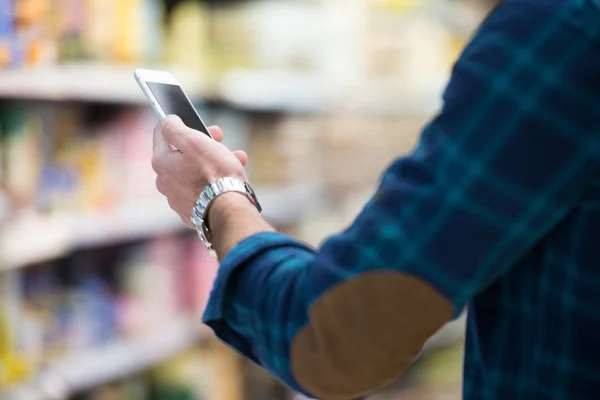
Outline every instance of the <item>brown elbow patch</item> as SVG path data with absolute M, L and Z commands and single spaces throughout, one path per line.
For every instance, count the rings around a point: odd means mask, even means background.
M 393 383 L 410 366 L 428 338 L 452 318 L 454 310 L 452 304 L 440 293 L 428 283 L 412 275 L 396 272 L 383 271 L 364 274 L 335 286 L 320 297 L 309 311 L 309 323 L 298 332 L 291 346 L 291 369 L 299 385 L 319 398 L 329 400 L 356 399 Z

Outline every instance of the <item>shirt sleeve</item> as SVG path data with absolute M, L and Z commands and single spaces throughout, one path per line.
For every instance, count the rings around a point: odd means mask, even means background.
M 461 311 L 467 301 L 504 274 L 575 207 L 599 168 L 600 98 L 600 57 L 588 57 L 600 49 L 592 36 L 552 14 L 552 9 L 540 10 L 521 1 L 511 1 L 495 10 L 484 22 L 455 65 L 439 114 L 425 127 L 415 151 L 395 161 L 384 174 L 377 191 L 348 229 L 327 239 L 318 250 L 278 233 L 263 233 L 248 238 L 232 250 L 222 263 L 204 318 L 220 338 L 292 387 L 310 396 L 328 399 L 355 399 L 392 382 L 408 368 L 427 339 Z M 574 5 L 579 2 L 555 2 Z

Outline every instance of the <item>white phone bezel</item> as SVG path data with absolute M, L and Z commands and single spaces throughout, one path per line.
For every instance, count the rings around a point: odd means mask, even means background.
M 184 95 L 194 110 L 195 113 L 204 126 L 207 127 L 195 108 L 189 97 L 175 77 L 171 73 L 164 71 L 141 69 L 136 69 L 134 72 L 134 76 L 142 91 L 148 100 L 152 108 L 161 120 L 167 117 L 167 116 L 156 98 L 147 84 L 147 82 L 166 84 L 175 85 L 180 87 Z M 212 137 L 207 129 L 208 136 Z

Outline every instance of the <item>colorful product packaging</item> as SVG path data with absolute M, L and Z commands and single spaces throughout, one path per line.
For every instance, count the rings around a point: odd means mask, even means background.
M 114 58 L 114 45 L 116 40 L 116 22 L 118 10 L 118 2 L 113 0 L 85 0 L 86 6 L 86 17 L 87 25 L 84 34 L 84 46 L 88 51 L 91 58 L 95 59 L 108 60 Z
M 40 133 L 40 122 L 38 117 L 30 115 L 18 104 L 4 105 L 0 113 L 0 124 L 3 128 L 5 159 L 5 183 L 18 198 L 30 202 L 35 198 L 41 166 L 38 137 Z
M 9 66 L 11 63 L 11 43 L 13 32 L 13 19 L 12 0 L 0 0 L 0 69 Z
M 166 62 L 171 67 L 183 68 L 199 73 L 206 69 L 207 57 L 206 58 L 208 39 L 207 35 L 208 29 L 208 16 L 205 7 L 201 2 L 186 0 L 177 4 L 172 13 L 168 33 L 168 42 L 165 47 L 166 53 Z
M 115 27 L 116 31 L 115 43 L 116 55 L 118 61 L 128 63 L 135 62 L 138 58 L 140 43 L 144 40 L 140 33 L 141 27 L 140 25 L 142 13 L 142 0 L 122 0 L 118 2 L 117 22 Z
M 164 13 L 163 0 L 144 0 L 142 18 L 142 30 L 143 38 L 138 40 L 138 44 L 142 46 L 140 50 L 140 56 L 147 64 L 155 64 L 161 61 L 163 57 L 163 38 L 165 34 L 163 24 Z
M 53 24 L 58 28 L 56 33 L 60 38 L 59 52 L 61 59 L 83 59 L 86 55 L 86 50 L 83 41 L 83 35 L 87 22 L 86 5 L 84 1 L 80 0 L 61 0 L 59 5 L 55 6 L 54 10 L 59 10 L 58 23 Z

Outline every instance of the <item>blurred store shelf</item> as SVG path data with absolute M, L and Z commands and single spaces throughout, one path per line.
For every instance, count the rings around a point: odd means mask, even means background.
M 223 75 L 216 90 L 218 94 L 215 96 L 221 101 L 235 107 L 252 111 L 267 111 L 320 113 L 331 109 L 332 99 L 327 91 L 328 86 L 325 79 L 315 74 L 307 73 L 297 73 L 274 70 L 255 71 L 251 70 L 236 70 Z
M 78 392 L 147 370 L 188 349 L 202 339 L 211 335 L 209 329 L 195 321 L 182 318 L 164 326 L 159 330 L 140 338 L 123 339 L 104 347 L 83 351 L 64 358 L 50 365 L 38 374 L 38 378 L 28 384 L 14 389 L 1 398 L 8 400 L 63 400 Z
M 121 340 L 102 348 L 89 350 L 66 357 L 44 369 L 35 381 L 12 390 L 1 399 L 9 400 L 65 400 L 75 393 L 144 371 L 188 349 L 202 339 L 213 335 L 207 327 L 186 319 L 180 319 L 143 338 Z M 450 345 L 463 338 L 466 314 L 441 329 L 425 346 L 424 353 Z
M 109 214 L 98 213 L 56 214 L 49 216 L 41 216 L 37 214 L 24 215 L 5 225 L 0 233 L 0 270 L 9 270 L 67 255 L 74 250 L 96 247 L 167 234 L 187 229 L 181 220 L 169 207 L 165 199 L 158 196 L 152 199 L 138 201 L 123 205 Z M 318 202 L 321 197 L 321 184 L 316 183 L 277 188 L 257 188 L 256 192 L 263 206 L 265 218 L 277 227 L 296 222 L 311 211 L 311 207 L 318 207 Z
M 441 101 L 440 93 L 445 80 L 432 80 L 428 88 L 410 88 L 400 84 L 397 79 L 384 79 L 361 83 L 350 92 L 336 87 L 326 77 L 311 73 L 289 72 L 278 70 L 242 70 L 227 72 L 209 87 L 204 84 L 200 74 L 171 70 L 191 98 L 220 103 L 239 109 L 256 112 L 325 113 L 339 111 L 386 115 L 429 115 L 438 109 Z M 0 70 L 0 98 L 13 99 L 54 101 L 75 101 L 138 105 L 145 105 L 146 101 L 133 76 L 134 66 L 92 64 L 70 64 L 9 70 Z
M 448 78 L 444 76 L 429 79 L 426 85 L 406 85 L 398 84 L 398 80 L 394 78 L 384 78 L 372 79 L 360 85 L 360 90 L 356 90 L 352 93 L 337 101 L 336 110 L 348 113 L 355 113 L 366 116 L 379 117 L 429 117 L 440 109 L 442 105 L 442 92 Z
M 42 67 L 0 70 L 0 98 L 57 101 L 80 101 L 123 104 L 145 105 L 146 101 L 133 76 L 134 66 L 89 63 L 91 64 L 65 64 Z M 260 111 L 271 111 L 300 110 L 313 111 L 322 109 L 323 105 L 322 82 L 310 75 L 267 71 L 263 72 L 243 71 L 224 74 L 216 88 L 203 88 L 200 74 L 170 70 L 177 78 L 190 97 L 216 101 L 226 103 L 236 107 Z
M 133 104 L 146 105 L 146 101 L 133 76 L 134 67 L 125 65 L 100 64 L 96 63 L 78 63 L 15 69 L 0 70 L 0 98 L 54 101 L 80 101 L 106 103 Z M 181 71 L 172 71 L 192 98 L 202 97 L 202 84 L 197 74 Z

